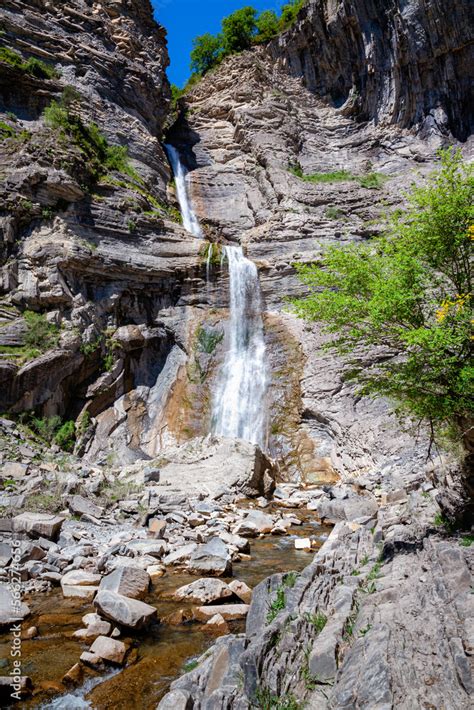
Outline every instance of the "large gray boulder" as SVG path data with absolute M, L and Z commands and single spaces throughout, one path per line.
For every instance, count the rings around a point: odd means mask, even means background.
M 180 588 L 176 590 L 173 596 L 177 601 L 187 601 L 202 604 L 207 604 L 213 602 L 222 600 L 231 597 L 233 593 L 229 586 L 221 580 L 213 578 L 202 578 Z
M 113 572 L 102 578 L 100 585 L 100 591 L 111 591 L 133 599 L 140 599 L 147 595 L 150 584 L 150 577 L 146 571 L 135 566 L 131 567 L 124 566 L 116 568 Z
M 44 537 L 50 540 L 56 541 L 59 535 L 64 518 L 60 516 L 42 513 L 25 512 L 13 518 L 12 522 L 14 532 L 25 533 L 34 538 Z
M 141 629 L 147 627 L 156 617 L 157 612 L 154 607 L 141 601 L 134 600 L 112 591 L 104 590 L 98 592 L 94 600 L 94 605 L 102 616 L 122 626 L 132 629 Z
M 160 452 L 159 466 L 160 470 L 160 484 L 166 487 L 167 493 L 182 493 L 188 498 L 206 493 L 213 499 L 226 499 L 240 493 L 248 497 L 271 496 L 275 486 L 275 469 L 271 460 L 254 444 L 240 440 L 223 438 L 210 435 L 204 438 L 195 438 L 183 444 L 166 448 Z M 145 478 L 146 470 L 154 465 L 153 461 L 130 466 L 130 478 L 141 483 Z
M 205 544 L 197 546 L 190 558 L 188 565 L 188 570 L 193 573 L 198 574 L 207 574 L 216 576 L 231 575 L 232 571 L 231 558 L 227 547 L 223 541 L 216 537 L 211 539 Z

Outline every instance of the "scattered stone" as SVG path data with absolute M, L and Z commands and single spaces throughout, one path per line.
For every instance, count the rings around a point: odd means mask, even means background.
M 244 582 L 237 580 L 232 580 L 228 585 L 229 589 L 245 603 L 250 604 L 252 597 L 252 591 L 250 587 Z
M 62 592 L 64 597 L 78 597 L 87 600 L 92 600 L 99 587 L 101 576 L 93 573 L 82 570 L 72 570 L 64 575 L 61 579 L 61 584 Z
M 209 574 L 217 576 L 232 575 L 232 566 L 228 548 L 219 538 L 215 537 L 210 540 L 204 545 L 198 545 L 190 556 L 188 567 L 189 571 L 196 574 Z
M 118 665 L 122 665 L 126 655 L 127 649 L 123 642 L 104 636 L 99 636 L 92 645 L 90 649 L 91 654 L 98 656 L 102 659 Z
M 100 591 L 108 590 L 133 599 L 140 599 L 147 595 L 150 584 L 150 577 L 146 571 L 137 567 L 121 566 L 103 578 L 100 583 Z
M 222 633 L 229 633 L 229 626 L 223 616 L 219 613 L 217 613 L 207 621 L 206 625 L 206 629 L 217 632 Z
M 67 501 L 68 508 L 73 515 L 82 516 L 90 516 L 96 518 L 101 518 L 103 514 L 104 509 L 80 495 L 72 495 Z
M 295 549 L 302 550 L 310 550 L 311 548 L 311 539 L 309 538 L 295 538 L 294 543 Z
M 224 599 L 232 596 L 232 591 L 227 584 L 218 579 L 212 578 L 203 578 L 181 587 L 174 593 L 173 598 L 179 601 L 183 600 L 195 603 L 204 604 Z
M 57 540 L 65 518 L 59 516 L 41 513 L 37 513 L 25 512 L 13 518 L 13 531 L 21 533 L 25 533 L 34 538 L 44 537 L 49 540 Z
M 104 617 L 122 626 L 133 629 L 142 629 L 149 625 L 152 621 L 156 619 L 156 609 L 153 607 L 140 601 L 129 598 L 112 591 L 105 590 L 99 591 L 94 600 L 94 605 Z
M 188 561 L 191 557 L 197 547 L 196 543 L 191 543 L 175 549 L 165 557 L 164 557 L 162 561 L 166 566 L 182 564 Z
M 83 667 L 80 663 L 76 663 L 69 669 L 62 679 L 63 684 L 71 687 L 75 687 L 83 683 L 84 675 L 84 671 Z
M 17 599 L 10 588 L 4 584 L 0 583 L 0 627 L 4 626 L 8 626 L 17 622 L 21 621 L 31 613 L 29 607 L 24 603 Z
M 206 621 L 218 614 L 226 621 L 241 619 L 245 618 L 247 616 L 249 609 L 249 605 L 245 604 L 223 604 L 219 605 L 201 606 L 194 608 L 193 613 L 195 619 L 199 621 Z
M 162 578 L 166 572 L 165 566 L 159 565 L 150 565 L 146 570 L 150 578 L 152 584 L 155 584 L 158 580 Z
M 86 665 L 90 666 L 94 668 L 98 668 L 102 666 L 102 659 L 96 654 L 92 653 L 88 651 L 84 651 L 80 657 L 80 661 Z

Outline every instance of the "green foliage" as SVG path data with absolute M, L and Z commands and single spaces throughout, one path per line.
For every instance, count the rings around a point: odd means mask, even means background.
M 0 140 L 5 140 L 6 138 L 10 138 L 15 136 L 16 132 L 16 130 L 11 126 L 5 122 L 4 121 L 0 121 Z
M 27 73 L 32 75 L 37 78 L 46 79 L 51 79 L 58 78 L 60 75 L 56 69 L 50 65 L 34 57 L 30 57 L 27 61 L 23 63 L 21 68 Z
M 199 664 L 197 660 L 190 660 L 183 665 L 183 671 L 184 673 L 188 673 L 195 669 Z
M 193 76 L 200 77 L 219 64 L 222 59 L 231 54 L 251 48 L 254 44 L 268 41 L 293 24 L 300 10 L 307 0 L 291 0 L 282 7 L 282 12 L 280 18 L 273 10 L 266 10 L 259 14 L 256 9 L 251 6 L 246 6 L 234 12 L 222 20 L 221 32 L 216 35 L 206 33 L 197 37 L 193 41 L 193 48 L 191 54 L 191 68 Z M 190 87 L 188 86 L 178 94 L 179 89 L 172 94 L 178 98 Z
M 286 694 L 285 696 L 277 695 L 273 694 L 271 690 L 265 687 L 256 689 L 255 700 L 256 707 L 262 710 L 301 710 L 302 704 L 297 701 L 293 695 Z
M 301 280 L 309 287 L 309 296 L 293 301 L 294 310 L 302 317 L 324 323 L 326 332 L 333 334 L 332 346 L 346 356 L 361 345 L 383 347 L 388 354 L 371 366 L 355 364 L 351 375 L 360 385 L 360 393 L 373 396 L 385 395 L 397 403 L 397 410 L 428 421 L 432 429 L 439 424 L 453 424 L 461 434 L 467 421 L 473 414 L 473 390 L 474 374 L 471 333 L 472 305 L 472 262 L 474 178 L 471 166 L 463 164 L 460 153 L 446 150 L 440 153 L 440 168 L 420 187 L 413 187 L 408 197 L 408 206 L 394 215 L 387 234 L 368 243 L 328 248 L 321 263 L 296 266 Z
M 460 542 L 461 546 L 466 547 L 470 547 L 474 542 L 474 536 L 472 535 L 465 535 L 461 538 Z
M 73 451 L 76 436 L 75 431 L 75 426 L 74 421 L 68 420 L 61 425 L 55 434 L 54 438 L 54 442 L 62 449 L 66 451 Z
M 137 225 L 135 221 L 133 220 L 128 220 L 127 223 L 128 232 L 133 233 L 137 230 Z
M 317 634 L 321 633 L 325 626 L 327 622 L 327 616 L 321 612 L 318 612 L 315 614 L 306 613 L 305 618 L 315 629 Z
M 216 332 L 212 330 L 208 330 L 201 326 L 199 326 L 196 335 L 197 350 L 211 355 L 215 350 L 218 344 L 223 340 L 224 334 L 223 332 Z
M 295 572 L 293 571 L 286 573 L 283 579 L 283 583 L 285 587 L 289 588 L 293 588 L 295 586 L 298 576 L 299 575 Z
M 234 12 L 222 20 L 222 46 L 224 54 L 226 55 L 242 51 L 251 47 L 256 30 L 256 23 L 257 11 L 252 6 L 247 6 Z
M 382 174 L 378 173 L 370 172 L 365 175 L 361 176 L 357 176 L 356 180 L 357 179 L 361 186 L 370 189 L 380 189 L 384 184 L 387 181 L 388 177 Z
M 339 219 L 344 216 L 344 212 L 340 209 L 335 207 L 328 207 L 325 212 L 325 217 L 329 219 L 333 219 L 334 220 Z
M 271 603 L 268 610 L 266 618 L 267 623 L 270 624 L 274 620 L 281 610 L 285 609 L 286 603 L 286 599 L 285 592 L 283 587 L 279 587 L 276 591 L 276 597 Z
M 47 125 L 66 134 L 80 149 L 96 177 L 107 171 L 115 171 L 127 175 L 135 180 L 140 179 L 135 170 L 131 167 L 126 146 L 111 146 L 96 124 L 92 123 L 87 125 L 83 123 L 80 117 L 73 112 L 71 106 L 80 99 L 80 94 L 72 87 L 66 87 L 59 102 L 54 100 L 43 110 L 43 117 Z
M 103 336 L 98 336 L 97 338 L 89 342 L 82 342 L 80 348 L 80 352 L 87 357 L 95 352 L 101 348 L 103 340 Z
M 291 0 L 282 7 L 280 22 L 280 28 L 281 30 L 289 28 L 293 24 L 297 18 L 298 14 L 302 8 L 305 4 L 306 0 Z
M 258 18 L 256 19 L 255 24 L 257 30 L 257 34 L 255 38 L 255 42 L 264 42 L 269 40 L 278 35 L 280 28 L 280 21 L 276 13 L 272 10 L 266 10 L 261 12 Z
M 52 66 L 34 57 L 30 57 L 25 62 L 20 54 L 6 47 L 0 47 L 0 60 L 37 78 L 48 79 L 59 78 L 59 72 Z
M 197 37 L 193 41 L 193 48 L 191 52 L 191 71 L 199 75 L 204 75 L 212 68 L 218 64 L 222 56 L 221 36 L 214 36 L 209 33 L 206 33 Z
M 86 409 L 80 417 L 77 424 L 77 432 L 79 436 L 82 436 L 88 429 L 91 423 L 91 417 L 90 413 Z
M 25 311 L 23 315 L 27 328 L 24 338 L 25 345 L 30 348 L 36 349 L 41 352 L 45 352 L 50 349 L 57 346 L 59 338 L 59 330 L 57 326 L 49 322 L 44 314 L 40 314 L 30 311 Z

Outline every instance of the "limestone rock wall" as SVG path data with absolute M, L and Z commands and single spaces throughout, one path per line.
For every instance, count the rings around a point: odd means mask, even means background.
M 474 49 L 473 44 L 474 9 L 469 0 L 432 0 L 426 3 L 419 0 L 365 0 L 359 3 L 348 0 L 309 0 L 295 27 L 271 43 L 270 51 L 275 61 L 293 76 L 301 77 L 309 90 L 358 120 L 372 120 L 379 124 L 407 127 L 415 126 L 427 135 L 434 130 L 450 133 L 464 141 L 472 131 L 474 119 L 470 97 L 472 89 Z

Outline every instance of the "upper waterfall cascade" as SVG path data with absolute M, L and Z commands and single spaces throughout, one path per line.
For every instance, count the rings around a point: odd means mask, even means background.
M 256 265 L 244 256 L 242 246 L 223 246 L 223 253 L 229 266 L 230 294 L 230 314 L 227 352 L 219 375 L 213 400 L 212 417 L 212 433 L 231 438 L 240 438 L 263 446 L 265 442 L 265 431 L 266 415 L 265 396 L 268 378 L 267 371 L 260 285 Z M 203 234 L 193 208 L 186 179 L 186 172 L 176 148 L 170 145 L 165 145 L 175 177 L 178 198 L 185 228 L 194 235 L 202 238 Z M 206 275 L 209 280 L 211 250 L 209 250 L 206 266 Z
M 184 227 L 188 231 L 196 237 L 200 238 L 204 237 L 197 217 L 194 211 L 189 193 L 186 177 L 187 172 L 180 159 L 179 153 L 175 147 L 167 144 L 165 147 L 174 174 L 176 186 L 176 190 Z

